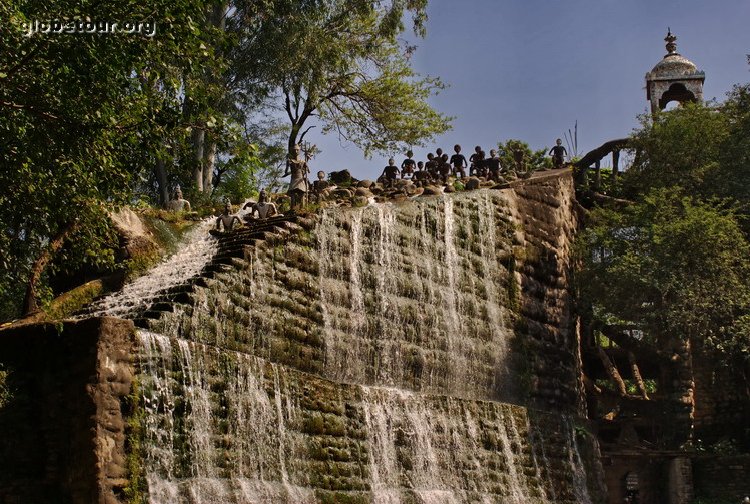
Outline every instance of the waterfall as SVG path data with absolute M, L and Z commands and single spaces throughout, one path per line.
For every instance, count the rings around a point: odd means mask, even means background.
M 121 317 L 128 317 L 136 309 L 142 309 L 147 306 L 171 287 L 178 285 L 197 275 L 214 255 L 218 241 L 207 232 L 214 226 L 215 218 L 209 218 L 202 221 L 186 234 L 183 243 L 176 253 L 166 259 L 143 275 L 126 284 L 122 289 L 96 302 L 84 316 L 99 316 L 103 315 Z
M 145 414 L 144 437 L 146 474 L 151 504 L 181 503 L 214 504 L 226 502 L 249 503 L 302 503 L 319 501 L 308 485 L 318 463 L 314 461 L 324 453 L 334 454 L 351 476 L 365 480 L 372 502 L 386 504 L 416 501 L 428 504 L 477 502 L 510 502 L 519 504 L 548 502 L 544 488 L 549 486 L 549 474 L 542 474 L 533 455 L 540 440 L 529 434 L 529 418 L 524 408 L 497 403 L 468 401 L 389 388 L 353 385 L 328 397 L 309 396 L 312 378 L 256 357 L 140 330 L 142 383 Z M 590 504 L 580 480 L 581 461 L 569 421 L 559 423 L 566 430 L 572 486 L 579 504 Z
M 191 293 L 190 301 L 148 322 L 150 330 L 139 330 L 138 380 L 142 398 L 143 465 L 150 504 L 240 504 L 344 502 L 387 504 L 540 503 L 592 504 L 573 422 L 558 413 L 531 412 L 522 406 L 511 348 L 516 314 L 509 312 L 508 285 L 513 279 L 506 268 L 516 233 L 515 204 L 510 196 L 498 191 L 478 191 L 416 200 L 403 205 L 373 204 L 362 208 L 324 210 L 307 241 L 254 246 L 244 268 L 219 273 Z
M 500 256 L 508 251 L 496 238 L 514 231 L 506 222 L 496 218 L 497 208 L 505 203 L 500 196 L 481 193 L 477 195 L 447 196 L 412 202 L 407 205 L 379 204 L 344 212 L 339 209 L 324 212 L 316 231 L 320 265 L 319 280 L 326 350 L 325 367 L 330 377 L 339 381 L 413 388 L 417 383 L 420 390 L 448 390 L 455 396 L 478 396 L 510 400 L 515 392 L 509 360 L 509 341 L 513 335 L 512 321 L 506 310 L 508 272 Z

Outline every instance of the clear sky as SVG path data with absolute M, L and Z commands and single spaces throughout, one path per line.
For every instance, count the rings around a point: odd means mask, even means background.
M 533 149 L 550 146 L 578 121 L 579 152 L 584 153 L 608 140 L 628 135 L 637 124 L 637 116 L 647 111 L 644 76 L 666 53 L 664 40 L 668 25 L 677 37 L 677 50 L 707 73 L 703 97 L 722 99 L 734 84 L 750 82 L 750 68 L 746 56 L 750 51 L 750 0 L 429 0 L 427 37 L 416 41 L 418 48 L 411 62 L 418 73 L 440 77 L 450 87 L 429 101 L 436 109 L 454 118 L 453 129 L 425 148 L 415 148 L 415 156 L 419 161 L 438 146 L 451 153 L 454 143 L 462 144 L 465 153 L 480 144 L 487 152 L 500 141 L 515 138 L 528 142 Z M 312 172 L 349 169 L 356 178 L 376 178 L 387 163 L 388 155 L 377 155 L 368 161 L 354 145 L 340 142 L 336 135 L 322 136 L 316 128 L 306 138 L 323 150 L 310 164 Z M 400 165 L 404 153 L 391 153 Z

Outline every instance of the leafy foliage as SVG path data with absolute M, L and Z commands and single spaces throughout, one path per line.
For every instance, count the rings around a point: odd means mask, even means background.
M 249 89 L 263 89 L 268 97 L 266 104 L 286 114 L 290 127 L 287 148 L 302 140 L 309 129 L 309 121 L 313 116 L 322 122 L 324 132 L 333 131 L 362 148 L 366 152 L 396 150 L 408 145 L 420 145 L 426 140 L 449 129 L 449 119 L 434 111 L 425 100 L 444 86 L 438 79 L 418 77 L 408 64 L 408 55 L 413 48 L 401 48 L 397 37 L 404 29 L 401 19 L 406 11 L 413 13 L 416 32 L 423 34 L 426 0 L 418 0 L 382 2 L 333 0 L 326 2 L 297 2 L 288 0 L 274 3 L 273 9 L 259 13 L 257 6 L 247 8 L 254 11 L 256 21 L 245 25 L 240 45 L 243 53 L 250 57 L 238 64 L 244 74 L 238 76 Z M 272 55 L 258 60 L 257 54 Z
M 595 208 L 578 244 L 581 262 L 578 280 L 584 300 L 593 306 L 594 319 L 604 326 L 630 327 L 641 330 L 644 338 L 633 342 L 636 348 L 658 351 L 681 339 L 716 351 L 721 357 L 720 364 L 729 365 L 748 381 L 750 377 L 750 246 L 748 240 L 748 220 L 750 153 L 750 88 L 745 85 L 735 87 L 723 104 L 689 104 L 674 110 L 642 118 L 641 128 L 632 136 L 633 164 L 612 191 L 631 200 L 633 204 L 615 209 Z
M 718 176 L 720 154 L 729 137 L 728 118 L 713 106 L 698 103 L 686 105 L 673 111 L 661 112 L 654 116 L 647 115 L 641 117 L 641 129 L 636 132 L 631 139 L 630 146 L 636 153 L 633 164 L 625 174 L 624 186 L 630 196 L 646 192 L 650 188 L 679 186 L 692 193 L 708 195 L 713 187 L 712 180 Z
M 516 165 L 515 156 L 516 151 L 523 153 L 525 171 L 533 171 L 545 168 L 549 168 L 552 166 L 550 158 L 547 155 L 547 149 L 532 150 L 527 143 L 516 139 L 509 139 L 504 143 L 499 141 L 497 153 L 503 167 L 515 169 Z
M 608 313 L 644 331 L 646 338 L 655 343 L 663 336 L 713 338 L 732 330 L 732 326 L 750 307 L 750 248 L 732 210 L 680 195 L 676 190 L 654 189 L 644 196 L 643 202 L 620 211 L 601 209 L 594 212 L 592 224 L 582 235 L 584 268 L 580 276 L 580 283 L 586 295 Z
M 199 43 L 193 29 L 183 21 L 193 15 L 199 18 L 204 4 L 196 0 L 141 2 L 130 1 L 80 2 L 62 0 L 50 3 L 20 1 L 0 4 L 0 17 L 9 21 L 0 35 L 0 159 L 4 168 L 0 174 L 0 219 L 3 229 L 0 245 L 0 292 L 5 319 L 17 313 L 22 285 L 33 285 L 59 248 L 67 244 L 55 263 L 60 268 L 72 270 L 84 264 L 98 266 L 111 263 L 112 236 L 106 219 L 108 209 L 128 201 L 135 181 L 141 176 L 140 168 L 150 162 L 147 146 L 155 144 L 172 122 L 170 111 L 154 105 L 150 87 L 144 85 L 143 74 L 170 66 L 179 53 L 185 66 L 193 63 Z M 82 19 L 103 11 L 114 20 L 152 20 L 158 11 L 157 36 L 151 38 L 135 34 L 38 34 L 26 37 L 25 25 L 35 20 Z

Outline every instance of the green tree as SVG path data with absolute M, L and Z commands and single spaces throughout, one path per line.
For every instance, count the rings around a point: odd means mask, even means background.
M 170 113 L 154 106 L 153 87 L 145 87 L 143 74 L 171 66 L 179 53 L 183 65 L 189 65 L 200 56 L 200 36 L 187 22 L 192 16 L 198 18 L 206 5 L 199 0 L 157 0 L 148 4 L 131 0 L 96 2 L 61 1 L 51 2 L 14 1 L 0 3 L 0 16 L 5 22 L 0 38 L 0 162 L 4 166 L 0 174 L 0 220 L 3 230 L 0 242 L 0 293 L 3 297 L 4 319 L 19 314 L 19 291 L 25 290 L 23 312 L 37 309 L 39 288 L 48 267 L 64 247 L 68 250 L 54 262 L 59 268 L 72 270 L 83 264 L 102 264 L 112 261 L 107 247 L 112 241 L 106 214 L 114 207 L 129 200 L 135 180 L 142 176 L 142 166 L 153 166 L 153 153 L 143 146 L 155 145 L 172 125 Z M 28 37 L 26 26 L 34 20 L 71 20 L 94 19 L 104 11 L 108 19 L 120 21 L 149 21 L 155 23 L 157 33 L 152 37 L 136 34 L 36 34 Z
M 654 189 L 645 195 L 642 202 L 618 211 L 599 209 L 592 213 L 591 224 L 582 234 L 584 268 L 580 275 L 581 285 L 585 293 L 600 309 L 626 324 L 641 329 L 646 336 L 641 342 L 659 347 L 661 338 L 696 338 L 704 340 L 717 337 L 750 309 L 750 248 L 734 211 L 681 195 L 675 189 Z
M 714 186 L 713 181 L 719 176 L 720 158 L 723 146 L 729 137 L 728 117 L 715 106 L 698 103 L 685 105 L 675 110 L 657 113 L 655 116 L 645 115 L 641 117 L 641 127 L 631 138 L 629 146 L 635 153 L 633 165 L 624 173 L 623 184 L 627 196 L 635 197 L 646 192 L 649 188 L 679 186 L 691 192 L 707 196 L 712 194 Z
M 509 139 L 504 143 L 499 141 L 497 153 L 503 167 L 508 168 L 516 169 L 515 152 L 523 152 L 524 166 L 525 171 L 533 171 L 551 167 L 551 161 L 547 154 L 547 149 L 545 148 L 533 151 L 527 143 L 516 139 Z
M 240 78 L 252 89 L 263 89 L 267 94 L 267 105 L 285 113 L 289 126 L 287 152 L 306 136 L 313 118 L 323 124 L 323 132 L 335 132 L 343 139 L 353 142 L 368 154 L 374 151 L 395 150 L 406 145 L 420 145 L 426 140 L 448 129 L 450 119 L 434 111 L 427 103 L 427 98 L 444 87 L 439 79 L 418 77 L 410 67 L 408 57 L 412 48 L 400 46 L 398 38 L 404 29 L 402 18 L 408 11 L 414 16 L 416 32 L 423 35 L 426 0 L 396 0 L 384 2 L 330 0 L 325 2 L 298 2 L 289 0 L 274 3 L 273 9 L 253 18 L 255 22 L 245 26 L 240 46 L 247 59 L 237 65 L 245 72 Z M 260 53 L 272 57 L 257 58 Z

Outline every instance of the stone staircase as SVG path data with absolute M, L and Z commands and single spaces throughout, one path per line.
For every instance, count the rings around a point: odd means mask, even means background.
M 168 289 L 157 297 L 153 302 L 129 316 L 136 326 L 148 329 L 150 320 L 159 319 L 164 312 L 174 312 L 176 305 L 184 305 L 192 303 L 192 296 L 197 288 L 208 288 L 208 281 L 220 273 L 224 273 L 245 266 L 245 262 L 252 254 L 252 249 L 261 242 L 273 245 L 282 243 L 292 235 L 303 230 L 311 230 L 315 223 L 313 216 L 292 214 L 273 217 L 268 219 L 253 221 L 240 228 L 229 232 L 217 234 L 219 245 L 215 255 L 199 274 L 185 282 Z M 85 308 L 79 315 L 90 313 Z

